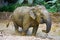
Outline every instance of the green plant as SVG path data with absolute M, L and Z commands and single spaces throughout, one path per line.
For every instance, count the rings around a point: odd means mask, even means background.
M 53 7 L 49 7 L 51 8 L 47 10 L 50 12 L 54 12 L 52 13 L 57 12 L 57 8 L 55 6 L 51 6 Z
M 11 11 L 14 11 L 15 8 L 19 7 L 19 6 L 30 6 L 30 5 L 35 6 L 35 5 L 44 5 L 47 9 L 50 12 L 57 12 L 60 11 L 60 1 L 59 0 L 52 0 L 52 1 L 48 1 L 46 2 L 46 0 L 27 0 L 28 3 L 25 3 L 25 1 L 24 0 L 18 0 L 17 3 L 14 4 L 10 4 L 6 6 L 0 7 L 0 11 L 10 11 L 11 12 Z M 29 3 L 32 3 L 32 4 L 29 4 Z M 24 2 L 23 1 L 24 1 Z M 21 3 L 21 4 L 20 3 Z M 33 4 L 33 5 L 32 5 Z
M 27 4 L 32 4 L 34 0 L 22 0 L 18 0 L 17 3 L 22 4 L 24 2 L 25 4 L 25 1 L 27 1 Z

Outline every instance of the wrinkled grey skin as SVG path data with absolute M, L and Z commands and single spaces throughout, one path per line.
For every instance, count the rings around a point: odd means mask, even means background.
M 34 35 L 35 37 L 38 27 L 38 25 L 41 24 L 46 23 L 46 30 L 42 30 L 43 32 L 48 33 L 49 33 L 49 32 L 51 28 L 51 21 L 49 12 L 47 11 L 45 7 L 40 5 L 41 6 L 37 5 L 39 6 L 29 7 L 25 6 L 21 7 L 19 7 L 16 9 L 15 10 L 11 16 L 11 20 L 13 21 L 15 28 L 16 32 L 18 32 L 18 28 L 21 27 L 22 29 L 22 34 L 23 36 L 26 35 L 27 32 L 30 27 L 33 27 L 32 35 Z

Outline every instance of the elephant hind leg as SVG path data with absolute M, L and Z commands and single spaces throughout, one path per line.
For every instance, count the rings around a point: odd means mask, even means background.
M 15 22 L 14 24 L 15 30 L 16 32 L 20 32 L 18 30 L 18 26 Z
M 38 29 L 38 25 L 34 27 L 33 26 L 32 36 L 36 36 L 37 31 Z

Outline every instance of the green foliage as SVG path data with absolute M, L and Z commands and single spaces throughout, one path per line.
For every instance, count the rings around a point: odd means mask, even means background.
M 21 4 L 22 4 L 24 0 L 18 0 L 18 3 Z
M 57 11 L 60 11 L 60 1 L 58 0 L 56 3 Z
M 18 3 L 14 4 L 11 4 L 7 6 L 0 7 L 0 11 L 8 11 L 10 12 L 15 11 L 13 10 L 20 6 L 28 6 L 26 5 L 30 6 L 28 4 L 24 4 L 24 2 L 22 5 Z
M 0 8 L 0 11 L 13 11 L 14 7 L 12 6 L 4 6 Z
M 11 12 L 16 8 L 21 5 L 17 4 L 12 4 L 14 5 L 11 4 L 7 6 L 0 7 L 0 11 L 7 11 Z
M 28 4 L 32 4 L 34 0 L 24 0 L 27 1 Z M 25 1 L 23 0 L 18 0 L 18 3 L 21 4 Z
M 60 4 L 59 0 L 55 0 L 47 1 L 47 2 L 44 0 L 33 0 L 34 2 L 31 4 L 36 5 L 43 5 L 47 8 L 49 12 L 55 12 L 60 11 L 60 7 L 59 9 L 60 6 Z M 30 0 L 31 3 L 32 0 Z M 23 5 L 23 4 L 22 3 L 22 5 Z M 27 3 L 27 5 L 28 5 L 28 4 Z
M 34 3 L 35 4 L 44 4 L 44 0 L 35 0 Z
M 7 6 L 0 7 L 0 11 L 12 11 L 16 8 L 20 6 L 24 6 L 37 5 L 44 5 L 47 9 L 49 12 L 56 12 L 60 11 L 60 0 L 56 0 L 48 1 L 47 2 L 44 0 L 27 0 L 27 3 L 23 2 L 25 0 L 18 0 L 16 4 L 11 4 Z
M 31 4 L 29 5 L 33 4 L 33 1 L 35 0 L 28 0 L 28 4 Z
M 60 11 L 60 2 L 57 0 L 52 0 L 54 1 L 50 1 L 50 5 L 49 2 L 47 2 L 46 7 L 47 8 L 49 12 L 56 12 Z
M 54 12 L 52 13 L 57 12 L 57 8 L 55 6 L 51 6 L 53 7 L 49 7 L 51 8 L 47 10 L 50 12 Z

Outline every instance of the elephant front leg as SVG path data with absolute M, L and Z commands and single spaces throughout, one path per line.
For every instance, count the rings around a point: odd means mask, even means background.
M 29 28 L 29 23 L 26 22 L 26 23 L 27 24 L 23 23 L 23 27 L 22 30 L 23 28 L 22 35 L 23 36 L 25 36 L 26 35 Z
M 23 28 L 22 35 L 25 36 L 26 35 L 30 24 L 30 19 L 29 21 L 30 17 L 27 13 L 25 16 L 24 14 L 23 21 Z
M 22 36 L 26 36 L 27 34 L 28 29 L 23 29 L 21 36 L 22 34 Z
M 23 22 L 23 27 L 22 36 L 25 36 L 26 35 L 30 24 L 30 22 L 29 18 L 30 20 L 29 15 L 26 14 L 24 17 Z
M 26 36 L 27 32 L 29 28 L 29 22 L 28 24 L 24 24 L 22 29 L 23 31 L 22 32 L 22 36 Z
M 38 26 L 34 26 L 36 27 L 33 27 L 32 36 L 36 36 L 37 30 L 38 30 Z

